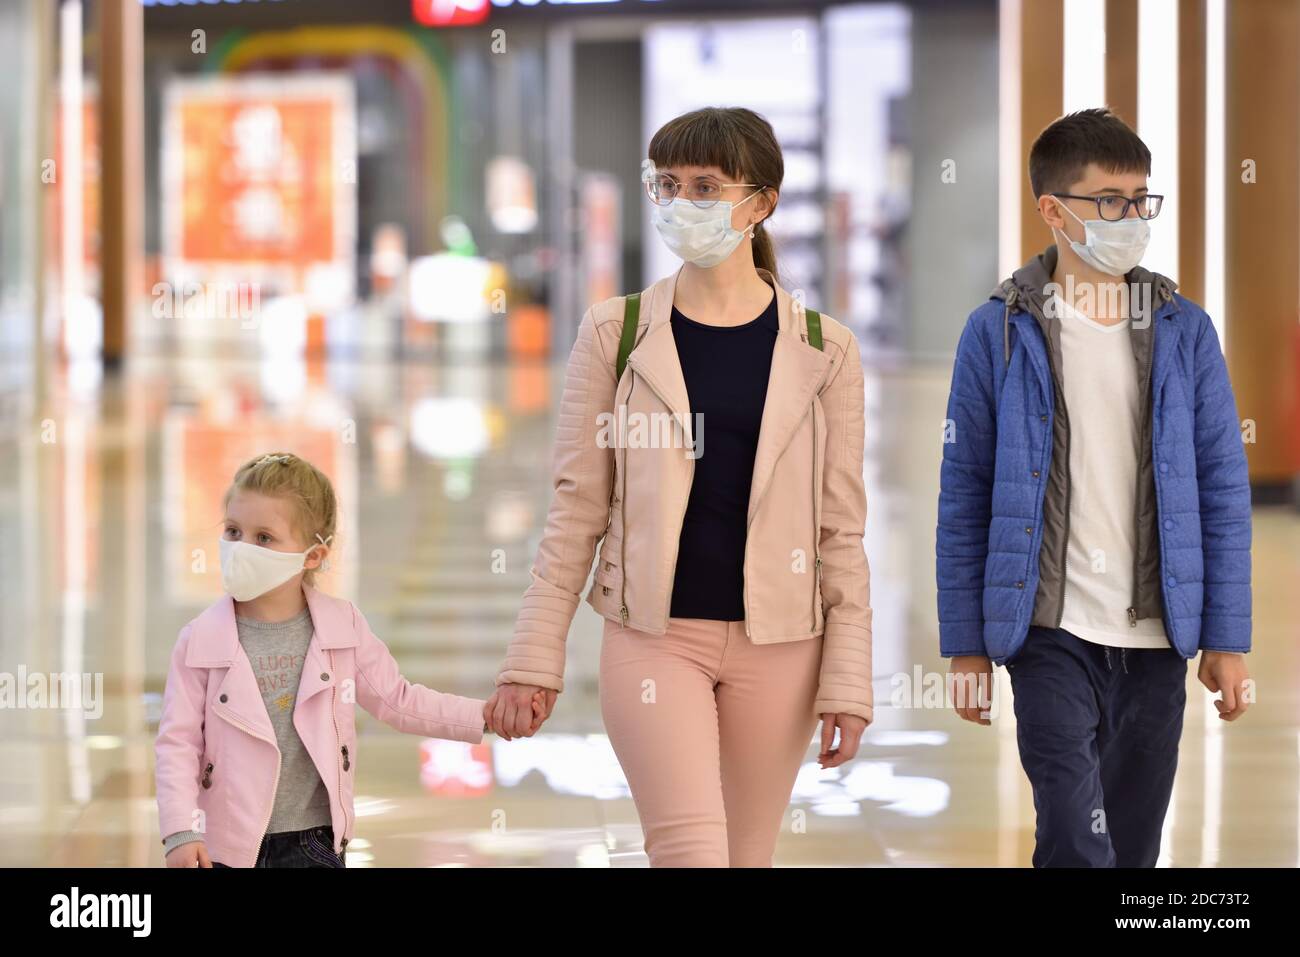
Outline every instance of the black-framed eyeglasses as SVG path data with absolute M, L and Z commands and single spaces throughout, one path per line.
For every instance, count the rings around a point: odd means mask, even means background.
M 1059 193 L 1052 193 L 1055 198 L 1085 200 L 1096 203 L 1099 218 L 1109 221 L 1117 221 L 1125 218 L 1131 206 L 1136 206 L 1138 215 L 1141 219 L 1148 220 L 1155 218 L 1159 213 L 1163 203 L 1164 196 L 1160 194 L 1148 194 L 1130 198 L 1117 195 L 1097 196 L 1088 196 Z

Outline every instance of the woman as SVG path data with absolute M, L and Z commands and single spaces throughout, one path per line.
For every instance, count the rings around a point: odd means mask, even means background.
M 769 122 L 750 110 L 708 108 L 680 116 L 655 133 L 642 171 L 659 233 L 684 265 L 640 294 L 634 345 L 623 370 L 618 362 L 628 303 L 620 296 L 588 309 L 569 360 L 559 419 L 552 505 L 510 647 L 485 711 L 493 731 L 510 738 L 535 732 L 530 695 L 545 690 L 547 717 L 562 686 L 565 640 L 599 540 L 603 543 L 587 600 L 605 619 L 600 668 L 601 715 L 638 809 L 651 866 L 769 866 L 800 763 L 820 719 L 822 767 L 835 767 L 853 757 L 872 712 L 868 567 L 862 545 L 866 507 L 863 483 L 864 389 L 858 346 L 850 330 L 823 316 L 820 340 L 801 305 L 777 284 L 772 245 L 763 224 L 777 206 L 784 162 Z

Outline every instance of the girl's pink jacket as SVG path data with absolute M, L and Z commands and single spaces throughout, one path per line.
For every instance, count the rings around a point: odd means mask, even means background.
M 250 663 L 238 640 L 232 597 L 225 596 L 182 629 L 172 656 L 156 744 L 156 783 L 161 835 L 193 829 L 204 834 L 210 859 L 232 866 L 254 866 L 271 813 L 280 769 L 280 751 Z M 306 654 L 292 720 L 329 793 L 336 853 L 341 853 L 354 833 L 353 781 L 356 770 L 355 703 L 399 731 L 475 744 L 484 736 L 483 700 L 441 693 L 407 681 L 386 646 L 371 631 L 361 612 L 352 603 L 303 587 L 315 630 Z

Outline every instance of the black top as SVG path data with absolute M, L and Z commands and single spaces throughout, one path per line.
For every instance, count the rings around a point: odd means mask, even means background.
M 775 292 L 771 302 L 758 318 L 738 326 L 718 327 L 695 321 L 672 308 L 671 326 L 690 402 L 692 428 L 696 443 L 693 481 L 680 536 L 670 611 L 672 617 L 736 621 L 744 620 L 744 558 L 750 489 L 774 346 L 779 329 Z

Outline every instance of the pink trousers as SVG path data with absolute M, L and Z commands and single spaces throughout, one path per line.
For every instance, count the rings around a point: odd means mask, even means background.
M 818 638 L 757 646 L 746 636 L 743 622 L 671 618 L 666 635 L 653 635 L 606 620 L 601 654 L 600 695 L 602 715 L 610 741 L 626 776 L 640 820 L 651 866 L 769 867 L 798 771 L 820 720 L 813 711 L 823 644 Z

